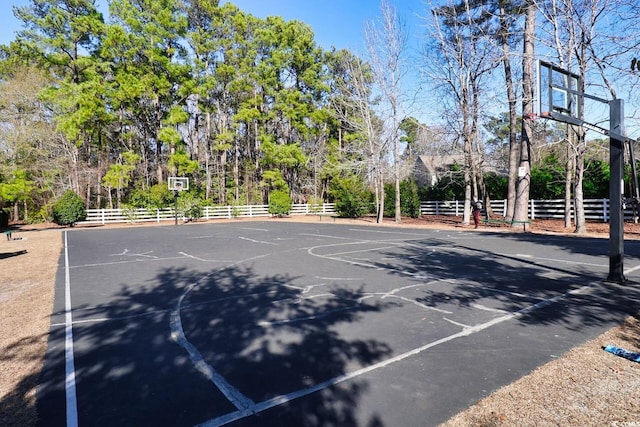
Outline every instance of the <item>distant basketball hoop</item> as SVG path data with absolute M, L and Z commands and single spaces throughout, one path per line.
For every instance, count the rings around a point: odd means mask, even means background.
M 185 191 L 189 191 L 189 178 L 185 177 L 168 177 L 168 189 L 171 191 L 178 191 L 176 192 Z
M 168 189 L 174 192 L 175 212 L 175 225 L 178 226 L 178 201 L 179 193 L 183 191 L 189 191 L 189 178 L 185 177 L 168 177 Z

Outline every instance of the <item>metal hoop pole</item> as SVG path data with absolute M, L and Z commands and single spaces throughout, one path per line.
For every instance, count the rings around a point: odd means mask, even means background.
M 623 265 L 624 251 L 624 214 L 622 204 L 623 167 L 624 161 L 624 103 L 622 99 L 615 99 L 610 102 L 610 191 L 610 226 L 609 249 L 610 262 L 609 263 L 609 274 L 607 281 L 618 283 L 623 283 L 627 281 L 624 275 Z

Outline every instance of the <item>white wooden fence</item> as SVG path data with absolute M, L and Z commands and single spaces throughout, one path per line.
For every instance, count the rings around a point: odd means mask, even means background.
M 565 202 L 562 198 L 558 200 L 530 200 L 529 207 L 529 219 L 563 219 Z M 421 202 L 421 207 L 420 211 L 422 215 L 447 215 L 462 216 L 464 209 L 464 201 L 459 201 L 427 201 Z M 609 199 L 588 199 L 584 201 L 585 216 L 587 220 L 591 220 L 609 222 Z M 506 212 L 507 201 L 506 200 L 495 200 L 491 201 L 491 207 L 494 214 L 504 216 Z M 633 214 L 631 209 L 628 206 L 625 212 L 625 219 L 632 219 Z M 574 215 L 573 203 L 571 209 L 572 219 Z
M 87 209 L 87 219 L 79 224 L 98 224 L 132 222 L 157 222 L 175 219 L 175 212 L 174 207 L 154 210 L 142 209 Z M 246 217 L 269 217 L 268 205 L 240 205 L 236 206 L 208 206 L 203 208 L 201 219 L 207 220 L 218 219 L 226 219 Z M 529 207 L 529 219 L 564 219 L 564 200 L 530 200 Z M 455 201 L 425 201 L 421 202 L 420 214 L 425 215 L 441 215 L 462 216 L 464 208 L 464 201 L 453 200 Z M 585 215 L 587 220 L 609 222 L 609 199 L 588 199 L 584 201 Z M 333 203 L 326 203 L 321 205 L 293 204 L 290 215 L 325 214 L 335 214 L 335 207 Z M 504 216 L 506 209 L 506 200 L 492 200 L 491 205 L 494 214 Z M 625 220 L 631 220 L 634 214 L 628 206 L 625 212 Z M 179 220 L 186 221 L 186 217 L 180 215 Z M 573 218 L 574 213 L 572 205 L 571 214 Z
M 118 223 L 128 222 L 132 223 L 141 222 L 158 222 L 172 220 L 175 218 L 175 208 L 153 209 L 143 209 L 87 209 L 87 217 L 85 221 L 79 222 L 79 224 L 95 224 Z M 245 217 L 267 217 L 271 216 L 268 211 L 268 205 L 238 205 L 236 206 L 208 206 L 202 208 L 202 216 L 200 219 L 208 220 L 215 219 L 227 219 Z M 289 215 L 328 214 L 334 214 L 334 203 L 326 203 L 321 205 L 297 204 L 293 204 L 292 208 Z M 180 214 L 179 219 L 184 221 L 188 219 Z

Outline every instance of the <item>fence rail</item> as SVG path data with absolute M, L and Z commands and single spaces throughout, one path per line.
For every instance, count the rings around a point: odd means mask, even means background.
M 80 224 L 99 224 L 129 222 L 158 222 L 171 220 L 175 218 L 175 212 L 174 208 L 158 209 L 87 209 L 87 219 Z M 267 217 L 272 215 L 268 213 L 268 205 L 230 205 L 226 206 L 208 206 L 203 208 L 201 219 L 207 220 L 249 217 Z M 564 199 L 556 200 L 530 200 L 529 207 L 529 219 L 564 219 Z M 422 201 L 420 209 L 421 215 L 439 215 L 462 216 L 464 209 L 464 201 L 456 200 L 452 201 Z M 588 199 L 584 201 L 585 216 L 587 220 L 609 222 L 609 199 Z M 294 204 L 289 215 L 328 214 L 335 214 L 335 205 L 330 203 L 316 205 L 304 204 Z M 491 200 L 491 207 L 494 214 L 504 216 L 506 212 L 506 200 Z M 633 220 L 633 213 L 630 207 L 624 211 L 625 220 Z M 188 219 L 180 214 L 179 218 L 183 221 Z M 573 203 L 571 209 L 571 217 L 574 217 Z
M 565 202 L 562 198 L 557 200 L 530 200 L 528 212 L 530 219 L 564 219 Z M 420 214 L 424 215 L 448 215 L 461 216 L 464 211 L 464 201 L 425 201 L 421 202 Z M 588 220 L 609 222 L 609 199 L 588 199 L 584 201 L 585 218 Z M 491 208 L 494 214 L 505 216 L 507 201 L 506 200 L 491 200 Z M 633 213 L 630 207 L 624 211 L 625 220 L 629 220 L 633 219 Z M 573 203 L 571 204 L 571 216 L 573 219 L 575 214 Z
M 143 222 L 158 222 L 172 220 L 175 218 L 175 208 L 153 209 L 143 209 L 87 209 L 87 218 L 78 224 L 95 224 L 118 223 L 128 222 L 132 223 Z M 227 219 L 245 217 L 266 217 L 271 216 L 268 211 L 268 205 L 240 205 L 232 206 L 207 206 L 202 209 L 202 215 L 200 219 L 210 220 L 215 219 Z M 303 204 L 293 204 L 290 215 L 325 214 L 330 214 L 335 213 L 335 208 L 333 203 L 326 203 L 317 205 Z M 187 217 L 183 215 L 179 215 L 179 219 L 186 221 Z

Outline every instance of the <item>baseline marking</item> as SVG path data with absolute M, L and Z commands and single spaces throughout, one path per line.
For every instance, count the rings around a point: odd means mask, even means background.
M 69 261 L 67 238 L 67 233 L 65 230 L 64 235 L 65 273 L 65 383 L 66 411 L 67 427 L 78 427 L 77 398 L 75 376 L 74 356 L 73 347 L 73 333 L 72 326 L 73 322 L 72 313 L 70 286 Z

